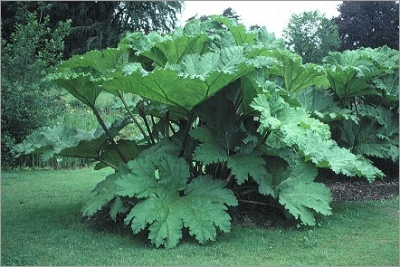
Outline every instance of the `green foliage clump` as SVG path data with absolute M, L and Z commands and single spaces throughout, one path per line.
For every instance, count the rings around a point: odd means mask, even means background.
M 40 127 L 47 125 L 57 115 L 56 111 L 59 110 L 61 100 L 59 96 L 51 92 L 49 83 L 42 80 L 60 60 L 64 49 L 64 38 L 68 33 L 71 21 L 61 22 L 55 30 L 48 29 L 49 21 L 49 17 L 45 17 L 38 19 L 38 14 L 34 12 L 21 11 L 19 15 L 19 19 L 24 20 L 15 25 L 15 29 L 10 35 L 9 40 L 2 38 L 2 45 L 1 62 L 2 60 L 1 78 L 2 82 L 1 87 L 1 99 L 2 163 L 3 167 L 13 165 L 14 161 L 10 151 L 13 145 L 20 142 L 30 133 Z
M 352 50 L 364 47 L 376 48 L 386 46 L 390 48 L 398 50 L 399 48 L 399 1 L 343 1 L 338 7 L 339 15 L 333 19 L 335 23 L 338 27 L 341 43 L 340 51 L 348 50 Z
M 365 153 L 355 154 L 332 138 L 331 128 L 334 123 L 352 120 L 358 122 L 358 114 L 348 107 L 351 94 L 338 101 L 345 106 L 337 106 L 332 95 L 340 89 L 342 77 L 328 76 L 337 68 L 335 64 L 323 66 L 310 63 L 303 64 L 300 56 L 284 49 L 282 40 L 276 39 L 263 28 L 248 31 L 234 20 L 219 16 L 211 16 L 207 21 L 192 20 L 172 33 L 163 35 L 153 32 L 149 34 L 135 33 L 127 35 L 116 48 L 109 48 L 103 51 L 91 51 L 81 56 L 75 56 L 62 64 L 57 72 L 48 77 L 90 108 L 99 122 L 99 128 L 91 134 L 61 127 L 44 129 L 31 135 L 28 139 L 15 147 L 15 153 L 45 153 L 49 155 L 90 157 L 98 161 L 96 170 L 107 166 L 115 168 L 115 173 L 109 176 L 94 189 L 95 196 L 83 208 L 83 216 L 91 216 L 109 206 L 109 215 L 114 221 L 122 217 L 135 233 L 149 229 L 149 238 L 154 245 L 171 248 L 178 244 L 184 228 L 201 243 L 215 239 L 218 231 L 229 232 L 230 218 L 226 209 L 246 200 L 241 198 L 241 192 L 250 185 L 254 186 L 253 190 L 281 206 L 287 214 L 301 225 L 312 226 L 317 224 L 316 214 L 331 215 L 331 194 L 329 188 L 315 181 L 319 168 L 329 168 L 338 174 L 364 177 L 371 182 L 385 175 L 373 165 Z M 107 126 L 98 110 L 97 100 L 102 90 L 114 94 L 123 103 L 125 119 Z M 122 138 L 119 132 L 130 123 L 137 127 L 141 135 Z M 126 96 L 132 94 L 142 98 L 137 103 L 127 102 Z M 374 82 L 383 87 L 384 80 Z
M 304 62 L 316 63 L 320 64 L 325 56 L 327 56 L 330 51 L 336 51 L 340 46 L 340 42 L 338 28 L 336 24 L 317 11 L 307 11 L 300 14 L 292 14 L 286 28 L 284 29 L 283 34 L 287 47 L 292 51 L 302 56 Z

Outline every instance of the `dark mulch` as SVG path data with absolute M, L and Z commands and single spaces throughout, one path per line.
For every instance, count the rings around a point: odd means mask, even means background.
M 334 202 L 353 201 L 375 200 L 384 199 L 391 199 L 399 195 L 399 180 L 380 181 L 378 180 L 371 184 L 366 181 L 351 181 L 337 182 L 339 181 L 325 182 L 325 184 L 331 189 L 333 200 Z

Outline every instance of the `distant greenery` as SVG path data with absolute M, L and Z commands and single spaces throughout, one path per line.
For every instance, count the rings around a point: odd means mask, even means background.
M 48 2 L 32 1 L 4 1 L 1 3 L 2 9 L 2 18 L 3 30 L 2 37 L 8 39 L 9 34 L 13 31 L 13 25 L 21 21 L 17 11 L 22 10 L 40 12 L 44 16 L 49 16 L 50 20 L 50 29 L 55 29 L 58 22 L 70 19 L 72 21 L 70 34 L 65 40 L 65 48 L 64 59 L 68 58 L 75 54 L 80 54 L 93 49 L 103 49 L 110 46 L 115 46 L 124 36 L 128 32 L 147 32 L 151 31 L 168 32 L 173 30 L 176 25 L 177 19 L 177 14 L 180 12 L 184 2 L 182 1 L 69 1 L 52 1 Z
M 181 9 L 183 2 L 175 1 L 97 1 L 77 2 L 59 1 L 55 2 L 29 1 L 1 1 L 2 17 L 1 25 L 2 45 L 1 60 L 2 64 L 1 107 L 1 124 L 2 138 L 1 142 L 2 168 L 22 167 L 27 166 L 35 167 L 48 166 L 48 162 L 55 162 L 55 158 L 43 162 L 36 156 L 24 156 L 17 159 L 13 158 L 9 149 L 15 144 L 21 142 L 28 134 L 42 126 L 58 123 L 69 125 L 76 123 L 83 128 L 92 129 L 91 117 L 86 114 L 75 120 L 71 118 L 71 109 L 68 102 L 63 97 L 63 92 L 59 90 L 52 84 L 42 79 L 62 60 L 74 54 L 81 53 L 94 48 L 101 49 L 118 43 L 128 31 L 142 31 L 146 32 L 153 30 L 164 32 L 171 31 L 175 26 L 177 19 L 176 15 Z
M 324 57 L 328 55 L 329 52 L 337 50 L 340 45 L 340 41 L 337 26 L 323 14 L 318 11 L 308 11 L 301 14 L 292 14 L 290 18 L 287 26 L 283 31 L 283 37 L 285 40 L 286 46 L 292 51 L 302 56 L 304 63 L 316 63 L 321 64 Z
M 57 27 L 52 31 L 49 27 L 49 16 L 44 16 L 37 20 L 38 12 L 29 12 L 25 10 L 19 10 L 17 15 L 20 20 L 15 26 L 8 40 L 2 37 L 1 70 L 1 128 L 2 136 L 1 141 L 2 167 L 14 166 L 15 161 L 10 153 L 10 149 L 14 144 L 22 141 L 31 131 L 48 124 L 61 112 L 62 101 L 58 95 L 51 90 L 55 86 L 42 80 L 61 59 L 64 48 L 64 39 L 69 33 L 71 21 L 60 21 Z
M 200 246 L 191 238 L 185 238 L 180 246 L 172 250 L 155 249 L 144 235 L 132 235 L 130 229 L 112 226 L 99 222 L 92 222 L 91 226 L 80 219 L 80 208 L 91 197 L 86 193 L 113 171 L 105 169 L 96 172 L 88 168 L 74 171 L 3 171 L 1 182 L 2 208 L 1 265 L 80 266 L 84 265 L 99 266 L 158 266 L 162 265 L 179 266 L 232 266 L 274 266 L 308 265 L 323 266 L 398 266 L 399 262 L 399 218 L 398 214 L 399 204 L 398 197 L 392 200 L 340 203 L 334 203 L 332 207 L 334 211 L 332 216 L 321 221 L 322 226 L 305 230 L 278 227 L 267 229 L 253 227 L 241 228 L 234 226 L 230 233 L 220 237 L 219 241 Z
M 339 5 L 338 10 L 340 13 L 338 17 L 334 18 L 334 22 L 338 26 L 341 43 L 340 51 L 348 50 L 352 50 L 363 47 L 377 48 L 385 45 L 393 49 L 399 50 L 399 1 L 344 1 Z

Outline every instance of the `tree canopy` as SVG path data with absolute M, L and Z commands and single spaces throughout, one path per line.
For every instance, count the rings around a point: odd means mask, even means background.
M 151 31 L 168 32 L 172 30 L 176 25 L 177 19 L 176 14 L 181 11 L 183 5 L 182 1 L 76 1 L 45 2 L 46 4 L 39 2 L 13 2 L 2 2 L 2 18 L 4 25 L 2 33 L 6 39 L 13 30 L 13 25 L 21 19 L 16 15 L 18 10 L 36 11 L 41 8 L 41 12 L 37 16 L 50 15 L 50 28 L 54 29 L 58 21 L 72 20 L 70 36 L 66 39 L 65 59 L 75 54 L 80 54 L 93 49 L 102 49 L 106 47 L 115 46 L 124 36 L 126 32 L 133 32 L 140 31 L 146 33 Z
M 47 124 L 61 112 L 60 96 L 51 91 L 55 88 L 43 80 L 51 68 L 57 66 L 62 59 L 66 59 L 75 54 L 82 54 L 89 50 L 96 49 L 101 50 L 107 47 L 114 46 L 123 38 L 126 32 L 141 32 L 145 33 L 150 31 L 169 32 L 174 28 L 177 20 L 176 13 L 180 12 L 183 2 L 171 1 L 113 1 L 49 2 L 8 1 L 1 2 L 2 68 L 1 100 L 2 164 L 15 164 L 9 152 L 14 143 L 22 140 L 33 130 Z
M 13 160 L 10 154 L 10 149 L 15 143 L 23 140 L 31 131 L 48 124 L 56 115 L 61 109 L 59 96 L 51 95 L 50 84 L 41 79 L 61 60 L 64 48 L 64 39 L 68 34 L 70 26 L 69 20 L 59 22 L 54 30 L 49 29 L 49 16 L 43 16 L 42 9 L 46 5 L 40 5 L 37 12 L 31 12 L 21 9 L 17 9 L 17 21 L 20 21 L 14 25 L 14 31 L 6 38 L 2 38 L 1 69 L 1 125 L 2 137 L 1 141 L 2 163 L 2 167 L 13 164 Z
M 317 11 L 311 11 L 307 12 L 304 12 L 300 14 L 293 14 L 290 19 L 288 25 L 283 32 L 283 36 L 286 42 L 286 46 L 292 51 L 302 56 L 304 62 L 321 63 L 323 57 L 327 56 L 329 51 L 335 51 L 340 45 L 337 26 L 322 14 Z
M 356 49 L 362 47 L 367 47 L 376 48 L 386 45 L 393 49 L 399 49 L 399 3 L 394 1 L 344 1 L 337 10 L 341 13 L 334 20 L 338 27 L 340 38 L 342 43 L 340 49 L 341 51 L 349 49 Z

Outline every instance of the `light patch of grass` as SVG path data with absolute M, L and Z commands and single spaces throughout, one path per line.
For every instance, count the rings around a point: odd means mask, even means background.
M 398 200 L 343 203 L 332 204 L 334 215 L 321 219 L 322 226 L 308 229 L 284 228 L 269 229 L 247 228 L 233 228 L 231 233 L 220 235 L 217 241 L 201 246 L 191 239 L 184 240 L 174 249 L 156 249 L 144 238 L 139 235 L 133 236 L 130 231 L 121 229 L 105 230 L 88 227 L 80 218 L 80 209 L 85 201 L 90 198 L 90 191 L 112 171 L 108 170 L 94 171 L 90 169 L 65 171 L 15 171 L 3 172 L 1 190 L 2 211 L 1 224 L 2 229 L 1 265 L 118 265 L 123 266 L 176 265 L 197 266 L 240 265 L 364 265 L 371 266 L 375 265 L 398 266 L 399 262 L 399 204 Z

